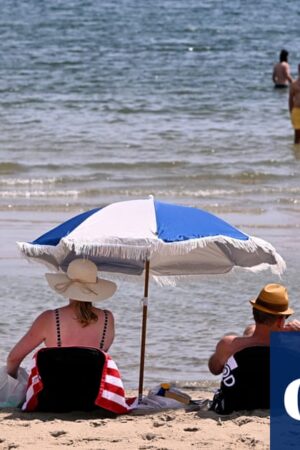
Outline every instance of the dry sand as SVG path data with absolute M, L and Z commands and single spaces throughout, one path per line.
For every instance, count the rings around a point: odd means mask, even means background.
M 99 413 L 70 413 L 66 414 L 42 413 L 22 413 L 19 409 L 8 408 L 0 410 L 0 449 L 38 449 L 42 450 L 68 448 L 107 450 L 153 450 L 224 449 L 228 450 L 259 449 L 269 449 L 269 411 L 256 411 L 249 413 L 235 413 L 228 416 L 219 416 L 213 412 L 186 409 L 164 410 L 154 413 L 147 412 L 142 415 L 125 415 L 114 418 L 107 418 L 99 417 Z M 211 398 L 212 394 L 205 392 L 183 390 L 196 400 Z M 128 392 L 130 396 L 135 392 Z

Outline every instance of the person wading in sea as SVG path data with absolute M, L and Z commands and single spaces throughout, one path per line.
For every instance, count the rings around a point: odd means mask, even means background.
M 292 124 L 294 129 L 294 143 L 299 145 L 300 141 L 300 64 L 298 64 L 298 78 L 291 84 L 289 94 L 289 109 L 291 117 Z
M 282 49 L 280 53 L 279 60 L 279 62 L 274 66 L 273 70 L 272 79 L 274 83 L 274 87 L 277 88 L 285 88 L 289 86 L 289 83 L 293 83 L 293 79 L 290 74 L 290 67 L 288 63 L 288 51 L 284 49 Z

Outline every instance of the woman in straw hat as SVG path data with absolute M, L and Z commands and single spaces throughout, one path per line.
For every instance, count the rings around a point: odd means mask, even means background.
M 67 347 L 76 346 L 97 348 L 107 352 L 112 344 L 114 337 L 114 319 L 111 312 L 94 307 L 91 303 L 106 299 L 112 296 L 116 290 L 116 284 L 112 282 L 97 277 L 97 267 L 92 261 L 84 259 L 76 259 L 70 263 L 66 273 L 46 273 L 46 279 L 53 290 L 69 300 L 69 304 L 58 309 L 45 311 L 37 317 L 26 334 L 20 340 L 10 352 L 7 359 L 7 373 L 13 377 L 17 377 L 19 366 L 25 357 L 42 343 L 47 347 Z

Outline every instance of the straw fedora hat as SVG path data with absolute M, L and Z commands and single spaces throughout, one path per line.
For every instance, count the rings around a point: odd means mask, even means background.
M 271 314 L 276 315 L 290 315 L 294 313 L 293 309 L 289 308 L 289 302 L 287 290 L 283 285 L 277 284 L 267 284 L 261 291 L 256 299 L 249 301 L 255 309 Z
M 116 284 L 110 281 L 103 279 L 97 278 L 97 268 L 96 264 L 89 260 L 85 259 L 77 259 L 72 261 L 69 265 L 66 273 L 46 273 L 45 275 L 49 285 L 54 291 L 66 298 L 81 301 L 89 302 L 100 301 L 109 298 L 115 293 L 117 286 Z

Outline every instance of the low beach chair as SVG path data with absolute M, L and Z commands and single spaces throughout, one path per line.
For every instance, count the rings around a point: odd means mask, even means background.
M 75 410 L 80 411 L 89 411 L 97 408 L 94 402 L 98 394 L 100 385 L 105 357 L 101 351 L 93 348 L 75 347 L 59 347 L 55 348 L 44 348 L 40 350 L 37 355 L 37 365 L 43 385 L 43 389 L 38 395 L 38 411 L 66 412 Z
M 270 409 L 270 347 L 264 346 L 247 347 L 233 355 L 227 362 L 224 368 L 220 388 L 215 395 L 212 404 L 211 409 L 220 414 L 228 414 L 234 411 L 261 409 Z

